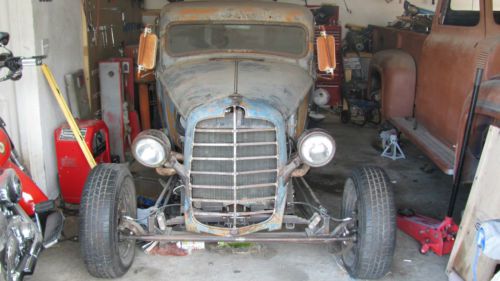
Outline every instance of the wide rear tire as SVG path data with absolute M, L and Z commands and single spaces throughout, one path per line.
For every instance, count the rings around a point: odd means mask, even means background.
M 136 199 L 133 179 L 127 167 L 120 164 L 100 164 L 90 172 L 82 194 L 80 209 L 80 239 L 82 256 L 88 271 L 91 275 L 100 278 L 116 278 L 124 275 L 132 264 L 135 254 L 135 240 L 121 240 L 118 229 L 119 222 L 123 216 L 136 217 Z
M 353 247 L 344 252 L 341 257 L 344 265 L 351 277 L 359 279 L 377 279 L 382 277 L 388 273 L 391 267 L 395 247 L 396 235 L 396 214 L 393 194 L 390 183 L 386 174 L 380 167 L 363 167 L 355 170 L 345 183 L 342 207 L 342 217 L 353 217 L 353 223 L 349 225 L 350 230 L 356 234 L 356 240 Z

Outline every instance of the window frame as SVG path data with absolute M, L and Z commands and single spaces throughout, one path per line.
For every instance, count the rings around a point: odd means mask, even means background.
M 311 34 L 309 34 L 308 30 L 304 24 L 298 23 L 274 22 L 246 21 L 236 21 L 233 20 L 229 21 L 175 21 L 168 24 L 165 28 L 165 49 L 168 55 L 172 57 L 181 57 L 216 54 L 235 54 L 239 53 L 246 54 L 255 54 L 272 55 L 296 59 L 300 59 L 306 57 L 310 50 L 309 44 L 311 40 Z M 272 52 L 238 49 L 233 50 L 229 49 L 223 50 L 224 49 L 200 51 L 191 51 L 180 53 L 174 53 L 170 48 L 168 42 L 168 36 L 170 28 L 177 25 L 197 25 L 210 24 L 217 25 L 215 24 L 240 25 L 262 25 L 285 26 L 297 27 L 302 29 L 305 35 L 304 48 L 303 52 L 299 54 L 295 54 L 282 52 Z
M 438 23 L 442 26 L 454 26 L 460 28 L 468 28 L 477 27 L 481 22 L 481 0 L 479 0 L 479 10 L 456 10 L 452 9 L 451 5 L 453 0 L 447 0 L 443 2 L 440 13 L 441 13 L 441 17 Z M 446 22 L 449 17 L 451 13 L 452 18 L 460 18 L 462 17 L 466 18 L 468 14 L 473 14 L 473 15 L 477 14 L 477 22 L 474 24 L 466 24 L 458 22 Z

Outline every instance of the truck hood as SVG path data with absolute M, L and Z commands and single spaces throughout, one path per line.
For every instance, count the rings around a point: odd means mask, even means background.
M 184 118 L 195 108 L 201 105 L 236 94 L 248 99 L 259 100 L 266 102 L 281 112 L 285 118 L 294 113 L 313 85 L 313 79 L 304 69 L 288 63 L 251 60 L 221 59 L 208 60 L 192 62 L 179 62 L 159 72 L 159 80 L 180 113 Z

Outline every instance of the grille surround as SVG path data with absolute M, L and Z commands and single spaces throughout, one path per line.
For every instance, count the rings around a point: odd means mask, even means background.
M 286 166 L 288 160 L 287 156 L 286 135 L 286 127 L 285 118 L 280 111 L 272 106 L 264 100 L 258 100 L 248 99 L 244 97 L 227 97 L 199 106 L 186 117 L 186 122 L 184 144 L 184 168 L 188 176 L 191 168 L 191 160 L 193 152 L 194 133 L 196 124 L 203 120 L 212 118 L 225 116 L 226 112 L 226 108 L 234 106 L 236 104 L 244 108 L 246 117 L 266 120 L 275 125 L 278 145 L 278 168 L 279 170 Z M 214 225 L 209 225 L 209 221 L 201 221 L 195 218 L 191 200 L 191 191 L 189 177 L 184 177 L 185 193 L 182 210 L 183 210 L 186 230 L 190 232 L 201 233 L 205 233 L 218 236 L 241 236 L 264 230 L 271 231 L 281 230 L 286 205 L 287 189 L 284 178 L 279 175 L 276 197 L 275 210 L 269 219 L 255 224 L 234 228 L 221 227 Z M 221 218 L 213 218 L 219 220 Z
M 262 221 L 269 219 L 275 212 L 275 204 L 278 185 L 279 159 L 278 153 L 279 149 L 276 126 L 269 121 L 259 118 L 246 118 L 244 109 L 236 105 L 226 109 L 226 113 L 224 117 L 207 118 L 196 123 L 194 134 L 193 151 L 189 173 L 192 209 L 195 218 L 214 217 L 225 218 L 227 228 L 237 228 L 245 225 L 249 217 L 259 215 Z

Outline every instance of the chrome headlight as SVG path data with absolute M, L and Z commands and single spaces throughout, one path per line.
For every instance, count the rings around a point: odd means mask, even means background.
M 22 189 L 20 180 L 16 172 L 12 169 L 5 169 L 0 176 L 0 202 L 18 203 L 21 198 L 22 194 Z
M 302 161 L 306 164 L 312 167 L 320 167 L 325 165 L 329 163 L 333 158 L 335 154 L 336 149 L 336 145 L 334 140 L 328 133 L 323 130 L 317 129 L 305 131 L 298 141 L 298 147 L 299 155 Z
M 147 130 L 140 133 L 135 139 L 132 145 L 132 152 L 134 157 L 138 162 L 147 167 L 155 168 L 160 167 L 166 162 L 170 154 L 171 150 L 171 144 L 167 136 L 162 132 L 158 130 Z

